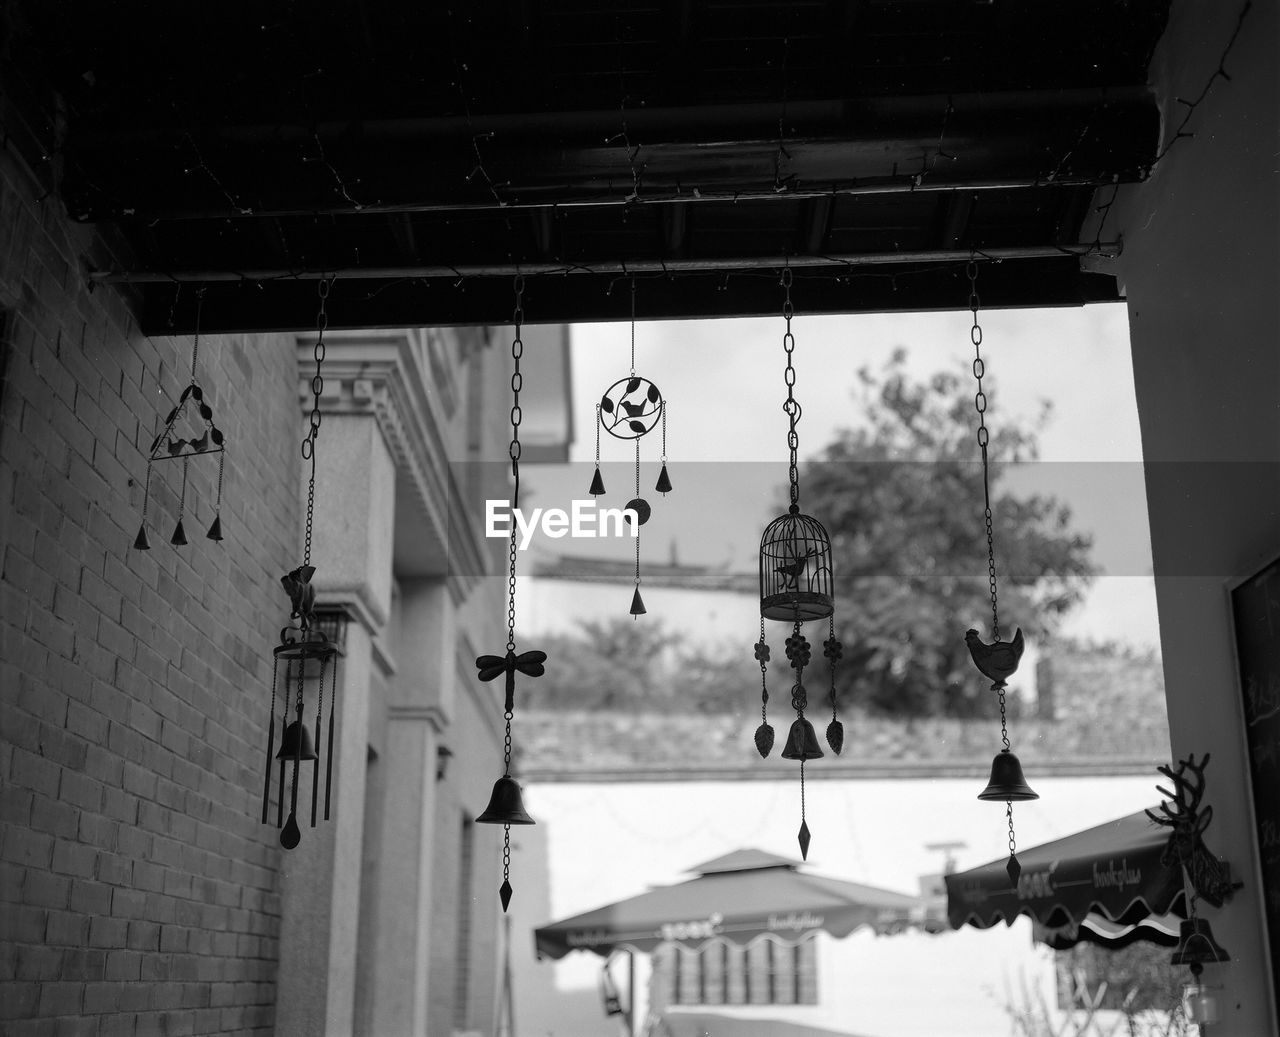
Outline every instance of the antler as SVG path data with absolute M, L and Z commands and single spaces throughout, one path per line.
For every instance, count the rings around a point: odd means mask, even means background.
M 1205 788 L 1204 771 L 1210 759 L 1210 754 L 1206 753 L 1200 763 L 1196 763 L 1194 754 L 1179 762 L 1176 772 L 1167 766 L 1158 766 L 1158 770 L 1174 783 L 1174 792 L 1158 785 L 1156 790 L 1173 802 L 1160 803 L 1160 807 L 1163 817 L 1146 810 L 1148 817 L 1157 824 L 1175 827 L 1189 827 L 1203 829 L 1211 815 L 1211 808 L 1200 814 L 1199 807 Z

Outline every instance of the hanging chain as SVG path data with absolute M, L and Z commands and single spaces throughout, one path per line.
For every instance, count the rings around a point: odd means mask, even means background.
M 755 654 L 760 666 L 762 681 L 761 709 L 762 723 L 767 723 L 767 705 L 769 697 L 767 686 L 767 663 L 769 659 L 769 651 L 765 639 L 765 621 L 762 614 L 760 626 L 760 639 L 755 648 Z
M 514 281 L 515 301 L 512 321 L 514 330 L 511 351 L 513 366 L 511 381 L 513 403 L 510 412 L 512 436 L 508 449 L 512 470 L 511 514 L 515 514 L 518 508 L 520 483 L 519 466 L 522 450 L 518 432 L 523 417 L 519 400 L 523 382 L 520 366 L 523 350 L 521 331 L 524 319 L 523 298 L 525 283 L 522 275 L 517 274 Z M 508 604 L 508 629 L 507 650 L 512 653 L 515 648 L 517 541 L 517 531 L 513 522 L 509 542 Z M 512 751 L 512 709 L 504 709 L 505 728 L 504 749 L 504 774 L 509 776 Z M 509 850 L 503 864 L 509 863 Z
M 631 319 L 630 332 L 630 373 L 631 377 L 635 377 L 635 343 L 636 321 L 636 292 L 637 288 L 635 279 L 633 275 L 630 282 Z
M 191 378 L 191 385 L 196 384 L 196 369 L 199 346 L 199 340 L 201 317 L 202 303 L 205 292 L 205 288 L 201 288 L 196 291 L 197 307 L 193 348 Z
M 791 298 L 792 273 L 789 267 L 784 268 L 781 281 L 785 294 L 783 308 L 783 314 L 786 324 L 783 340 L 786 361 L 784 380 L 787 387 L 787 397 L 782 407 L 789 419 L 789 430 L 788 435 L 789 459 L 790 513 L 795 514 L 799 512 L 798 466 L 798 435 L 796 429 L 801 413 L 800 405 L 794 396 L 795 370 L 793 365 L 794 337 L 791 331 L 791 322 L 794 315 L 794 309 Z
M 1011 858 L 1016 858 L 1016 843 L 1013 816 L 1013 804 L 1011 800 L 1006 800 L 1006 817 L 1008 829 L 1008 846 Z
M 1000 634 L 997 597 L 997 582 L 993 532 L 993 519 L 989 483 L 988 453 L 989 433 L 985 423 L 985 414 L 987 402 L 982 383 L 985 367 L 980 351 L 983 335 L 978 319 L 980 300 L 977 288 L 978 263 L 971 257 L 967 269 L 970 286 L 969 304 L 972 314 L 971 340 L 975 349 L 975 358 L 973 362 L 973 373 L 977 383 L 975 405 L 979 418 L 977 440 L 980 447 L 983 469 L 984 511 L 985 528 L 988 550 L 988 566 L 989 588 L 993 619 L 993 640 L 998 641 Z
M 326 350 L 323 338 L 328 322 L 326 304 L 332 281 L 328 278 L 322 278 L 318 283 L 317 339 L 313 351 L 316 367 L 311 382 L 313 406 L 309 416 L 308 432 L 301 445 L 302 457 L 310 462 L 305 532 L 304 565 L 309 565 L 312 542 L 316 468 L 315 445 L 321 423 L 320 399 L 323 391 L 322 365 Z
M 661 406 L 662 410 L 661 415 L 662 428 L 661 435 L 661 450 L 660 463 L 665 466 L 667 459 L 666 432 L 667 432 L 667 400 L 663 398 Z

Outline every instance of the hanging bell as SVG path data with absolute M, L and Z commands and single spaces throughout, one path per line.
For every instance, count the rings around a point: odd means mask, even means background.
M 149 550 L 150 546 L 149 539 L 146 532 L 145 523 L 140 528 L 133 544 L 134 549 L 141 550 Z
M 635 617 L 646 614 L 647 610 L 645 606 L 638 587 L 636 587 L 633 594 L 633 599 L 630 608 L 630 614 Z
M 988 786 L 978 795 L 979 800 L 998 801 L 1023 801 L 1039 799 L 1039 795 L 1026 784 L 1020 762 L 1015 754 L 1005 748 L 994 757 Z
M 799 717 L 791 724 L 786 744 L 781 754 L 783 759 L 800 760 L 820 758 L 825 755 L 821 747 L 812 723 L 803 717 Z
M 1186 965 L 1190 966 L 1220 963 L 1230 960 L 1231 955 L 1215 941 L 1208 919 L 1193 917 L 1181 921 L 1179 943 L 1170 962 L 1175 966 Z
M 317 759 L 309 731 L 303 723 L 295 720 L 286 726 L 282 738 L 280 748 L 276 755 L 277 760 L 292 760 L 296 758 L 303 761 L 312 761 Z
M 596 467 L 591 483 L 589 493 L 594 496 L 599 496 L 606 493 L 600 469 Z
M 214 541 L 222 541 L 223 537 L 220 516 L 216 516 L 206 535 L 207 538 Z
M 668 473 L 666 464 L 664 463 L 661 468 L 659 476 L 655 486 L 655 491 L 664 494 L 672 491 L 672 485 Z
M 530 825 L 536 823 L 523 806 L 521 788 L 514 778 L 505 774 L 495 782 L 489 803 L 484 812 L 475 819 L 477 823 L 513 825 Z
M 185 546 L 189 544 L 184 529 L 183 521 L 180 518 L 171 537 L 170 544 L 177 546 Z

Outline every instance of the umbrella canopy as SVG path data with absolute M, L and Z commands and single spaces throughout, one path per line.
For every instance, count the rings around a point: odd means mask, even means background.
M 974 869 L 946 875 L 949 923 L 955 930 L 966 924 L 985 929 L 1002 920 L 1009 925 L 1021 914 L 1030 915 L 1036 924 L 1037 937 L 1061 950 L 1083 940 L 1114 947 L 1141 939 L 1172 945 L 1177 942 L 1177 917 L 1185 917 L 1186 908 L 1181 868 L 1163 861 L 1169 837 L 1168 829 L 1153 824 L 1143 810 L 1017 854 L 1022 869 L 1016 886 L 1010 883 L 1005 857 Z
M 742 849 L 694 867 L 695 877 L 684 882 L 661 887 L 534 930 L 538 957 L 561 958 L 571 950 L 586 949 L 604 956 L 623 946 L 646 952 L 667 941 L 694 947 L 717 937 L 742 944 L 766 933 L 791 941 L 801 939 L 820 929 L 840 938 L 862 925 L 872 925 L 880 933 L 904 928 L 921 905 L 917 897 L 865 885 L 799 872 L 800 862 L 752 849 Z

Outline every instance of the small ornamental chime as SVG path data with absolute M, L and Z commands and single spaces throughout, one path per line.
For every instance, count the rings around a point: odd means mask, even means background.
M 651 514 L 651 506 L 640 494 L 640 439 L 661 424 L 661 468 L 654 490 L 664 495 L 672 490 L 666 463 L 666 402 L 655 384 L 635 373 L 635 326 L 636 284 L 634 278 L 630 282 L 631 302 L 631 368 L 629 376 L 613 383 L 603 395 L 597 405 L 595 470 L 589 491 L 593 496 L 601 496 L 606 492 L 600 469 L 600 429 L 619 439 L 635 441 L 635 496 L 624 506 L 629 520 L 634 513 L 636 526 L 634 533 L 636 558 L 633 596 L 629 612 L 635 618 L 647 612 L 641 594 L 639 526 L 644 526 Z
M 179 401 L 168 413 L 164 427 L 152 442 L 148 457 L 141 525 L 132 546 L 139 550 L 150 550 L 150 544 L 146 529 L 152 466 L 161 460 L 183 460 L 182 485 L 179 497 L 178 520 L 169 541 L 173 546 L 184 546 L 188 544 L 183 521 L 188 480 L 188 465 L 192 457 L 217 454 L 219 458 L 214 519 L 205 536 L 212 541 L 223 541 L 220 513 L 225 456 L 225 437 L 213 422 L 213 411 L 196 379 L 196 366 L 198 357 L 200 312 L 204 289 L 197 292 L 197 310 L 190 383 L 181 393 Z M 199 435 L 183 438 L 174 434 L 190 403 L 195 407 L 205 426 Z
M 280 632 L 279 644 L 272 650 L 274 658 L 270 716 L 261 821 L 268 824 L 273 764 L 278 764 L 278 785 L 275 824 L 281 830 L 280 843 L 286 849 L 294 849 L 302 839 L 297 814 L 302 763 L 312 763 L 310 826 L 317 825 L 321 752 L 315 747 L 322 744 L 325 768 L 324 819 L 330 820 L 338 657 L 341 653 L 336 639 L 331 639 L 322 628 L 315 609 L 314 567 L 310 563 L 314 510 L 317 438 L 321 422 L 320 399 L 323 389 L 321 368 L 325 353 L 326 302 L 331 282 L 323 278 L 319 283 L 318 335 L 314 350 L 316 369 L 311 382 L 313 401 L 308 430 L 301 447 L 303 459 L 310 462 L 303 564 L 282 576 L 281 582 L 291 602 L 290 621 Z M 314 687 L 316 743 L 303 722 L 308 689 Z M 329 685 L 329 706 L 327 736 L 321 739 L 326 681 Z M 278 751 L 275 745 L 277 691 L 281 700 L 281 741 Z M 291 767 L 289 810 L 285 818 L 286 776 Z M 291 694 L 294 718 L 289 720 Z
M 988 456 L 989 433 L 985 424 L 986 397 L 981 384 L 985 369 L 981 356 L 982 330 L 978 321 L 977 263 L 971 257 L 967 270 L 970 286 L 969 302 L 972 315 L 971 340 L 975 349 L 973 371 L 977 384 L 975 405 L 979 418 L 977 436 L 982 462 L 985 530 L 988 549 L 988 578 L 992 615 L 992 643 L 984 643 L 975 629 L 966 630 L 965 638 L 972 660 L 979 671 L 993 682 L 990 688 L 998 694 L 1003 749 L 994 757 L 988 784 L 978 796 L 981 800 L 1005 802 L 1010 856 L 1006 868 L 1012 884 L 1017 885 L 1021 867 L 1016 857 L 1016 846 L 1012 802 L 1034 800 L 1040 797 L 1026 784 L 1019 758 L 1011 751 L 1006 712 L 1006 682 L 1015 672 L 1024 649 L 1023 633 L 1019 627 L 1010 643 L 1001 641 L 998 608 L 998 596 L 989 477 Z
M 786 657 L 795 674 L 791 689 L 791 706 L 796 712 L 781 757 L 800 761 L 802 823 L 797 838 L 805 860 L 811 837 L 805 817 L 804 761 L 825 756 L 811 722 L 804 715 L 809 700 L 803 682 L 804 669 L 810 662 L 810 644 L 801 629 L 804 622 L 828 619 L 829 638 L 823 643 L 823 653 L 828 662 L 832 718 L 826 730 L 828 745 L 838 755 L 843 747 L 844 728 L 836 713 L 835 669 L 843 650 L 835 635 L 832 558 L 829 535 L 821 523 L 800 511 L 798 480 L 798 424 L 802 409 L 794 396 L 795 372 L 792 362 L 794 342 L 790 324 L 794 313 L 790 292 L 793 276 L 789 267 L 783 271 L 785 333 L 782 341 L 786 355 L 785 380 L 788 395 L 782 406 L 789 419 L 788 443 L 790 454 L 789 479 L 790 503 L 787 513 L 773 520 L 762 533 L 759 557 L 760 607 L 761 618 L 760 639 L 753 649 L 762 675 L 762 721 L 755 734 L 756 749 L 766 758 L 774 745 L 774 730 L 767 720 L 767 666 L 771 652 L 765 640 L 765 619 L 791 624 L 791 634 L 785 640 Z
M 477 823 L 504 825 L 503 880 L 499 893 L 503 911 L 507 910 L 513 892 L 509 881 L 511 856 L 510 831 L 511 825 L 530 825 L 536 823 L 523 807 L 521 787 L 511 773 L 512 747 L 512 722 L 514 711 L 515 673 L 536 677 L 544 673 L 545 652 L 533 650 L 517 654 L 515 641 L 517 532 L 513 522 L 509 542 L 508 598 L 507 618 L 508 635 L 505 655 L 482 655 L 476 659 L 479 680 L 489 682 L 500 676 L 505 676 L 504 712 L 505 724 L 504 757 L 504 774 L 494 783 L 488 807 L 475 819 Z M 520 487 L 519 468 L 521 445 L 518 434 L 522 415 L 519 399 L 523 381 L 519 365 L 523 351 L 521 328 L 524 318 L 522 302 L 525 281 L 519 274 L 515 280 L 514 336 L 512 346 L 513 372 L 511 380 L 513 399 L 511 414 L 512 438 L 509 447 L 512 475 L 511 514 L 517 514 Z

